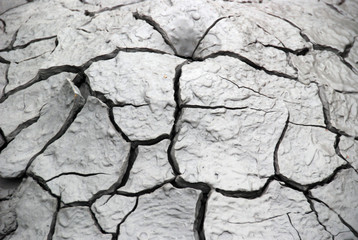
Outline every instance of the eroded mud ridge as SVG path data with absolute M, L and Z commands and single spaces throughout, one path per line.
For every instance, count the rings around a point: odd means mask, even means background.
M 145 0 L 104 1 L 96 0 L 36 0 L 32 1 L 19 0 L 1 4 L 0 25 L 0 239 L 87 239 L 164 239 L 219 239 L 223 240 L 250 239 L 345 240 L 358 239 L 358 2 L 354 0 L 301 0 L 297 1 L 275 0 L 219 0 L 215 1 Z

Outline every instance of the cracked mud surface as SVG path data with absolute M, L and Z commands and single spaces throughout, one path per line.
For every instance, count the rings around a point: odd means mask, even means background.
M 126 0 L 122 1 L 78 0 L 16 0 L 0 2 L 0 239 L 109 239 L 167 239 L 228 240 L 245 239 L 347 240 L 358 239 L 358 22 L 358 3 L 354 0 L 303 0 L 295 1 L 273 0 L 206 0 L 190 1 L 168 0 Z

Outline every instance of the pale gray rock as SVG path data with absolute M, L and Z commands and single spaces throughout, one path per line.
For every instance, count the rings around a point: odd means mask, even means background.
M 315 210 L 318 214 L 318 219 L 326 228 L 329 233 L 335 236 L 334 240 L 338 240 L 357 239 L 347 226 L 342 223 L 337 214 L 332 211 L 326 206 L 322 203 L 315 201 L 313 201 L 313 205 L 315 209 Z
M 34 42 L 25 48 L 21 49 L 15 49 L 11 51 L 1 52 L 0 53 L 0 57 L 1 57 L 11 62 L 15 62 L 17 63 L 21 62 L 26 61 L 32 58 L 35 58 L 46 53 L 53 51 L 56 45 L 55 44 L 55 38 Z
M 87 201 L 96 193 L 101 190 L 105 190 L 109 188 L 123 177 L 127 166 L 130 144 L 126 142 L 116 130 L 109 119 L 107 106 L 97 99 L 93 97 L 88 97 L 86 104 L 63 136 L 48 147 L 44 153 L 38 156 L 31 166 L 30 171 L 44 179 L 50 188 L 56 195 L 61 196 L 62 201 L 66 203 L 76 201 Z
M 41 109 L 48 103 L 51 98 L 57 95 L 61 94 L 61 87 L 66 79 L 71 80 L 74 78 L 74 74 L 68 73 L 65 72 L 51 77 L 46 80 L 38 82 L 23 90 L 14 94 L 9 96 L 4 102 L 0 104 L 0 115 L 5 117 L 0 118 L 0 126 L 5 135 L 10 139 L 17 134 L 13 134 L 14 136 L 8 136 L 12 133 L 22 124 L 32 119 L 40 116 Z
M 267 47 L 264 45 L 280 45 L 280 41 L 272 35 L 268 33 L 263 29 L 258 26 L 254 20 L 244 14 L 245 9 L 238 9 L 239 11 L 235 16 L 231 16 L 220 21 L 214 26 L 202 41 L 195 53 L 194 57 L 204 58 L 209 55 L 220 51 L 236 53 L 242 56 L 255 64 L 268 70 L 283 73 L 293 78 L 296 77 L 296 70 L 290 66 L 289 61 L 285 52 L 272 47 Z
M 358 141 L 353 138 L 342 136 L 341 136 L 339 144 L 339 148 L 340 152 L 342 155 L 346 160 L 348 162 L 358 171 Z
M 90 84 L 93 90 L 103 93 L 106 97 L 116 103 L 123 103 L 137 105 L 142 105 L 155 103 L 158 106 L 175 106 L 174 96 L 173 82 L 176 66 L 180 64 L 184 60 L 172 56 L 153 53 L 134 53 L 121 52 L 114 58 L 107 61 L 100 61 L 92 64 L 90 68 L 85 72 L 88 76 Z
M 350 50 L 349 51 L 348 55 L 346 59 L 348 63 L 350 63 L 358 72 L 358 37 L 356 37 L 354 42 Z M 357 9 L 358 7 L 358 3 L 356 3 L 357 5 Z M 357 16 L 358 18 L 358 13 Z
M 216 109 L 212 110 L 204 109 L 195 109 L 185 108 L 180 119 L 179 126 L 179 131 L 172 153 L 178 164 L 183 177 L 186 181 L 193 182 L 204 182 L 208 183 L 214 187 L 229 190 L 236 190 L 240 189 L 249 190 L 256 190 L 262 187 L 265 183 L 268 177 L 274 174 L 273 159 L 274 150 L 285 124 L 288 114 L 277 109 L 273 109 L 270 111 L 247 109 L 238 110 Z
M 269 185 L 263 195 L 253 199 L 235 198 L 224 196 L 214 191 L 209 197 L 204 225 L 204 230 L 206 239 L 283 239 L 300 239 L 296 231 L 302 229 L 305 233 L 310 235 L 309 239 L 329 239 L 329 237 L 322 227 L 318 226 L 316 220 L 311 214 L 305 215 L 311 211 L 309 204 L 302 193 L 282 186 L 279 182 L 273 181 Z M 295 218 L 299 216 L 301 221 L 294 220 L 291 226 L 289 216 Z M 306 230 L 312 226 L 317 226 L 310 233 Z
M 355 137 L 358 136 L 358 93 L 341 93 L 334 90 L 328 87 L 322 87 L 321 90 L 322 99 L 323 103 L 327 109 L 327 118 L 330 124 L 335 128 L 345 132 L 351 136 Z
M 135 208 L 136 204 L 136 197 L 128 197 L 117 195 L 112 196 L 106 195 L 96 201 L 91 207 L 99 223 L 103 230 L 107 232 L 116 233 L 118 224 L 124 221 L 126 216 Z
M 44 191 L 35 181 L 30 178 L 26 178 L 23 182 L 11 201 L 13 212 L 15 210 L 17 226 L 16 230 L 5 238 L 6 240 L 38 239 L 46 239 L 49 232 L 53 217 L 57 207 L 57 200 L 51 196 L 48 192 Z M 12 220 L 10 217 L 8 220 Z
M 0 1 L 0 14 L 1 14 L 6 11 L 10 9 L 15 8 L 22 5 L 22 4 L 26 4 L 28 2 L 25 0 L 14 0 L 10 1 Z
M 97 56 L 108 54 L 114 51 L 116 47 L 112 42 L 107 40 L 106 37 L 100 34 L 89 33 L 69 27 L 65 27 L 60 29 L 57 35 L 58 45 L 51 55 L 47 58 L 48 60 L 41 67 L 45 69 L 51 67 L 65 65 L 80 66 L 86 63 L 93 58 Z
M 136 5 L 122 8 L 119 11 L 109 11 L 101 13 L 92 19 L 89 23 L 84 25 L 80 29 L 90 33 L 95 33 L 97 37 L 98 35 L 105 36 L 105 38 L 117 47 L 128 48 L 147 48 L 166 52 L 172 54 L 173 50 L 165 43 L 161 35 L 152 26 L 141 20 L 136 20 L 133 16 L 133 14 L 136 10 Z
M 16 177 L 22 174 L 33 157 L 40 153 L 47 144 L 52 139 L 68 124 L 68 120 L 72 118 L 79 108 L 83 105 L 84 101 L 77 88 L 68 80 L 64 80 L 63 83 L 60 87 L 61 90 L 56 95 L 52 96 L 48 103 L 40 110 L 40 117 L 37 121 L 27 128 L 22 130 L 8 145 L 0 154 L 0 161 L 1 165 L 0 174 L 1 177 Z
M 173 171 L 168 161 L 167 149 L 168 149 L 170 142 L 169 140 L 164 140 L 152 146 L 138 146 L 138 155 L 134 163 L 129 176 L 128 180 L 124 186 L 120 190 L 134 193 L 155 187 L 164 182 L 174 178 Z
M 7 73 L 9 66 L 8 64 L 4 64 L 0 63 L 0 99 L 1 99 L 4 93 L 6 85 L 7 85 Z
M 41 0 L 41 2 L 37 1 L 33 1 L 33 2 L 11 9 L 4 13 L 0 15 L 0 18 L 6 23 L 6 27 L 4 31 L 0 32 L 0 49 L 4 49 L 10 46 L 11 43 L 16 36 L 18 30 L 21 26 L 23 24 L 34 14 L 39 11 L 42 7 L 45 9 L 49 7 L 49 4 L 44 4 Z M 8 2 L 13 2 L 11 1 L 5 1 Z
M 95 224 L 94 220 L 92 219 L 91 214 L 88 207 L 71 207 L 69 208 L 64 208 L 59 211 L 57 218 L 57 222 L 54 234 L 52 239 L 57 240 L 68 239 L 85 240 L 90 239 L 97 240 L 109 240 L 113 237 L 109 234 L 102 234 Z
M 221 56 L 214 59 L 208 59 L 203 62 L 196 62 L 183 66 L 182 73 L 180 80 L 180 96 L 183 104 L 206 106 L 243 107 L 248 106 L 259 109 L 269 109 L 279 101 L 284 103 L 283 108 L 287 108 L 290 114 L 290 120 L 296 123 L 303 124 L 324 125 L 322 105 L 318 93 L 318 88 L 315 84 L 305 85 L 299 82 L 275 76 L 269 75 L 262 71 L 257 70 L 251 67 L 237 59 L 229 57 L 223 57 Z
M 138 11 L 139 15 L 148 16 L 165 31 L 166 36 L 179 56 L 190 57 L 193 55 L 197 45 L 207 29 L 220 17 L 219 12 L 215 6 L 215 2 L 211 2 L 203 0 L 193 1 L 186 1 L 174 0 L 170 1 L 160 0 L 148 2 L 143 8 L 139 8 Z
M 102 2 L 104 1 L 96 0 L 83 0 L 82 2 L 86 4 L 100 7 L 102 9 L 109 9 L 114 8 L 121 5 L 130 5 L 132 4 L 144 2 L 146 0 L 123 0 L 119 2 L 116 0 L 109 0 Z
M 346 45 L 349 44 L 358 33 L 357 23 L 352 19 L 348 18 L 327 6 L 321 1 L 302 0 L 293 2 L 290 2 L 282 0 L 267 1 L 262 7 L 263 10 L 268 13 L 274 14 L 289 21 L 301 29 L 303 34 L 307 36 L 310 40 L 313 43 L 331 47 L 343 52 Z
M 135 211 L 129 215 L 125 222 L 120 227 L 120 234 L 118 238 L 119 240 L 150 239 L 156 239 L 160 240 L 169 239 L 182 239 L 184 240 L 195 239 L 194 225 L 196 214 L 196 205 L 199 197 L 200 191 L 192 189 L 177 189 L 168 184 L 167 184 L 152 193 L 139 196 L 138 205 Z
M 323 186 L 319 186 L 311 190 L 312 196 L 324 202 L 331 209 L 325 208 L 321 209 L 324 211 L 333 211 L 328 214 L 337 214 L 348 224 L 357 232 L 358 226 L 358 212 L 356 211 L 358 208 L 358 202 L 355 200 L 358 199 L 358 176 L 357 172 L 352 169 L 347 169 L 339 172 L 336 176 L 334 180 L 328 184 Z M 325 218 L 324 220 L 330 220 Z M 333 223 L 327 223 L 331 225 Z M 320 215 L 320 212 L 317 213 Z
M 42 1 L 41 6 L 36 12 L 33 12 L 26 22 L 23 23 L 18 30 L 14 44 L 14 46 L 22 45 L 27 43 L 35 39 L 40 39 L 58 35 L 61 30 L 68 27 L 72 28 L 73 30 L 81 26 L 91 19 L 90 17 L 80 12 L 76 11 L 72 11 L 63 7 L 60 3 L 51 1 Z
M 321 85 L 327 85 L 332 88 L 338 91 L 357 92 L 358 90 L 358 85 L 356 81 L 358 74 L 353 71 L 346 65 L 341 61 L 339 56 L 334 53 L 327 51 L 313 51 L 304 56 L 299 56 L 291 55 L 291 59 L 292 63 L 298 70 L 298 77 L 299 81 L 306 83 L 311 82 L 315 82 Z
M 278 153 L 278 164 L 280 169 L 280 173 L 294 181 L 303 184 L 309 184 L 320 181 L 331 175 L 336 168 L 342 165 L 346 162 L 337 155 L 335 151 L 334 144 L 336 135 L 323 128 L 306 126 L 301 126 L 289 124 L 286 132 L 279 147 Z
M 17 227 L 16 217 L 16 213 L 13 205 L 11 201 L 1 201 L 0 204 L 0 239 L 4 239 L 6 235 L 10 234 L 10 233 L 15 231 Z
M 147 140 L 154 139 L 159 136 L 165 134 L 169 134 L 171 130 L 172 126 L 174 122 L 174 106 L 170 105 L 163 106 L 161 103 L 159 106 L 155 103 L 150 104 L 152 105 L 148 105 L 137 107 L 129 105 L 122 107 L 117 107 L 113 108 L 113 112 L 114 118 L 117 124 L 128 138 L 133 141 L 140 140 Z
M 14 62 L 10 63 L 8 73 L 8 79 L 9 81 L 5 89 L 6 94 L 7 93 L 12 90 L 36 80 L 39 76 L 39 70 L 42 69 L 42 65 L 47 61 L 51 53 L 48 52 L 35 58 L 27 60 L 28 61 L 18 62 L 19 63 Z

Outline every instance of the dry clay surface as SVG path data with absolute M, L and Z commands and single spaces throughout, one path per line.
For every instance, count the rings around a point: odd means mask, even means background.
M 354 0 L 215 0 L 124 0 L 120 1 L 110 0 L 0 0 L 0 239 L 13 240 L 69 239 L 78 240 L 148 240 L 188 239 L 205 240 L 358 240 L 358 3 Z

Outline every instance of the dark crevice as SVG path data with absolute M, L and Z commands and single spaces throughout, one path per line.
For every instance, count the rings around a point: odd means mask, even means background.
M 106 173 L 88 173 L 88 174 L 76 172 L 62 172 L 62 173 L 55 176 L 47 180 L 46 179 L 46 183 L 56 179 L 62 176 L 74 175 L 82 177 L 89 177 L 99 175 L 106 175 Z
M 201 192 L 196 205 L 195 219 L 194 224 L 194 228 L 195 238 L 198 240 L 205 240 L 204 226 L 205 216 L 207 204 L 208 199 L 213 188 L 206 183 L 202 182 L 199 182 L 193 183 L 185 181 L 182 177 L 178 176 L 174 179 L 176 180 L 170 183 L 176 188 L 190 188 L 198 190 L 202 191 Z
M 129 155 L 127 168 L 120 183 L 116 188 L 117 189 L 122 187 L 125 186 L 128 181 L 130 174 L 131 170 L 138 155 L 138 148 L 135 144 L 131 144 L 130 154 Z
M 0 63 L 8 64 L 12 63 L 8 60 L 7 60 L 0 56 Z
M 207 207 L 207 204 L 210 194 L 209 192 L 202 192 L 199 197 L 196 207 L 196 214 L 194 224 L 194 229 L 195 237 L 199 240 L 204 240 L 206 239 L 204 229 L 205 216 Z
M 312 196 L 311 192 L 309 192 L 306 197 L 307 197 L 307 199 L 313 200 L 320 203 L 324 205 L 331 211 L 336 214 L 344 226 L 345 225 L 357 238 L 358 236 L 358 230 L 357 230 L 353 227 L 340 216 L 340 214 L 339 214 L 326 203 L 323 201 L 319 199 Z
M 6 22 L 2 19 L 0 17 L 0 21 L 3 25 L 3 27 L 2 31 L 6 34 L 7 33 L 6 30 Z
M 137 195 L 136 200 L 134 207 L 125 215 L 121 221 L 117 226 L 116 233 L 114 234 L 112 239 L 115 240 L 117 240 L 119 235 L 120 235 L 120 228 L 121 226 L 126 220 L 136 209 L 138 205 L 139 201 L 139 197 Z
M 270 177 L 269 177 L 264 185 L 264 186 L 257 190 L 250 191 L 242 190 L 230 191 L 217 188 L 215 190 L 225 196 L 229 197 L 238 198 L 253 199 L 261 197 L 266 191 L 269 185 L 274 179 L 274 177 L 272 176 Z
M 0 154 L 2 150 L 6 148 L 9 142 L 6 140 L 6 137 L 2 129 L 1 128 L 0 126 Z
M 302 239 L 299 232 L 295 227 L 293 224 L 291 219 L 289 213 L 286 213 L 287 216 L 290 224 L 295 230 L 298 236 L 299 240 L 303 240 Z
M 274 150 L 273 161 L 274 171 L 276 175 L 280 174 L 279 162 L 278 157 L 278 151 L 281 143 L 284 137 L 287 130 L 289 124 L 289 120 L 290 116 L 288 112 L 288 116 L 284 127 L 276 145 Z
M 113 126 L 116 130 L 117 132 L 121 134 L 122 138 L 127 142 L 131 142 L 131 140 L 129 138 L 117 124 L 114 118 L 113 108 L 108 108 L 108 115 L 111 122 Z
M 257 43 L 265 47 L 268 47 L 277 49 L 282 51 L 286 53 L 290 53 L 295 55 L 298 56 L 304 56 L 309 52 L 309 48 L 305 48 L 299 49 L 294 50 L 286 47 L 283 47 L 270 44 L 264 44 L 259 41 L 256 40 L 255 42 L 249 44 L 253 44 Z
M 223 17 L 219 18 L 212 23 L 207 29 L 197 43 L 195 47 L 191 56 L 191 58 L 195 59 L 194 58 L 194 56 L 196 51 L 200 45 L 201 43 L 213 27 L 220 21 L 227 18 L 229 18 L 232 16 L 226 16 L 228 17 Z
M 40 116 L 40 114 L 24 122 L 17 126 L 18 127 L 7 136 L 6 137 L 7 141 L 11 141 L 23 130 L 29 127 L 33 124 L 37 122 L 39 120 Z M 39 114 L 41 111 L 40 109 Z
M 175 178 L 171 178 L 173 179 L 169 179 L 157 185 L 147 189 L 137 192 L 134 193 L 120 190 L 115 191 L 110 195 L 117 194 L 115 195 L 120 195 L 130 197 L 134 197 L 141 196 L 143 195 L 152 193 L 158 189 L 164 186 L 165 184 L 172 183 L 175 181 Z
M 333 5 L 334 4 L 325 3 L 327 6 L 336 12 L 341 15 L 343 15 L 343 12 Z
M 219 51 L 214 53 L 213 53 L 203 58 L 199 58 L 198 60 L 201 61 L 212 58 L 215 58 L 219 56 L 226 56 L 238 59 L 243 62 L 255 69 L 258 70 L 263 71 L 268 74 L 293 80 L 297 80 L 297 77 L 296 77 L 283 73 L 273 70 L 269 70 L 265 68 L 262 66 L 258 65 L 247 58 L 237 53 L 228 51 Z
M 316 219 L 319 225 L 321 225 L 326 232 L 330 234 L 332 239 L 334 240 L 335 238 L 334 236 L 320 220 L 319 217 L 317 210 L 315 208 L 314 204 L 311 199 L 310 194 L 308 191 L 306 194 L 305 192 L 305 196 L 307 200 L 307 202 L 308 202 L 311 209 L 314 213 L 316 217 Z
M 180 175 L 180 172 L 178 164 L 175 159 L 174 152 L 174 144 L 176 136 L 178 132 L 177 125 L 182 112 L 180 92 L 180 79 L 182 72 L 182 67 L 189 62 L 187 60 L 179 65 L 175 68 L 175 75 L 173 81 L 174 94 L 174 98 L 176 105 L 174 113 L 174 122 L 169 136 L 170 138 L 170 144 L 167 151 L 168 159 L 169 162 L 172 168 L 175 175 Z
M 50 230 L 47 236 L 47 240 L 52 240 L 53 238 L 53 234 L 54 236 L 57 220 L 58 213 L 60 210 L 61 202 L 57 197 L 57 203 L 56 210 L 53 215 L 52 220 L 50 227 Z
M 228 107 L 223 105 L 213 106 L 197 105 L 184 104 L 180 107 L 182 108 L 186 108 L 201 109 L 219 109 L 236 110 L 240 110 L 247 109 L 250 108 L 246 106 L 242 107 Z
M 54 38 L 58 38 L 57 37 L 56 35 L 52 36 L 44 37 L 42 38 L 34 39 L 26 43 L 26 44 L 14 46 L 9 46 L 5 48 L 0 50 L 0 52 L 4 52 L 16 50 L 21 49 L 23 49 L 34 43 L 42 41 L 49 40 Z
M 170 139 L 170 136 L 167 134 L 162 134 L 157 137 L 153 139 L 143 140 L 136 140 L 132 141 L 133 144 L 137 146 L 141 145 L 146 146 L 154 145 L 162 141 L 162 140 L 169 139 Z
M 295 125 L 297 126 L 310 127 L 314 127 L 326 129 L 328 128 L 326 126 L 311 124 L 307 124 L 297 123 L 290 121 L 289 120 L 289 124 Z
M 144 21 L 153 27 L 162 37 L 164 41 L 173 51 L 175 55 L 178 55 L 178 53 L 174 46 L 170 40 L 169 37 L 165 31 L 158 23 L 154 21 L 152 17 L 141 14 L 137 12 L 135 12 L 134 11 L 133 16 L 136 20 L 142 20 Z

